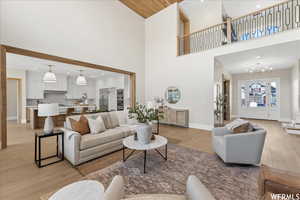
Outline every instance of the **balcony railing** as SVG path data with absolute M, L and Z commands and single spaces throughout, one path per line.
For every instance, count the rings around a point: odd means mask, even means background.
M 300 27 L 300 0 L 289 0 L 289 1 L 278 4 L 255 12 L 250 14 L 233 19 L 228 19 L 227 22 L 209 27 L 203 30 L 198 31 L 182 37 L 178 37 L 178 54 L 183 55 L 202 51 L 245 40 L 249 40 L 263 37 L 271 35 Z

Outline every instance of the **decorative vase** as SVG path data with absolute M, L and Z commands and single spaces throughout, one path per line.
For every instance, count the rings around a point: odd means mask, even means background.
M 141 124 L 136 128 L 138 141 L 139 142 L 142 144 L 149 144 L 151 141 L 152 132 L 152 128 L 151 125 L 147 124 Z

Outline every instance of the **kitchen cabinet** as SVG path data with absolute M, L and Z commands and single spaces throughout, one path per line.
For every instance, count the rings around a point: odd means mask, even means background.
M 44 99 L 44 85 L 42 79 L 43 75 L 44 74 L 40 72 L 28 71 L 26 73 L 26 95 L 27 99 Z
M 67 91 L 67 76 L 62 74 L 56 74 L 56 81 L 57 79 L 56 83 L 44 83 L 45 87 L 44 86 L 44 90 L 51 91 Z
M 96 81 L 93 79 L 91 79 L 87 78 L 88 84 L 87 86 L 80 86 L 76 84 L 76 81 L 77 77 L 75 77 L 69 76 L 67 79 L 67 95 L 66 93 L 67 99 L 81 99 L 83 93 L 87 93 L 88 99 L 95 99 L 96 97 Z

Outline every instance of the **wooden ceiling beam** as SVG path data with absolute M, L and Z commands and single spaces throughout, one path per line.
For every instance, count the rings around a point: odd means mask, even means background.
M 170 5 L 174 3 L 184 1 L 182 0 L 118 0 L 120 1 L 135 12 L 141 16 L 145 18 L 147 18 L 162 10 Z

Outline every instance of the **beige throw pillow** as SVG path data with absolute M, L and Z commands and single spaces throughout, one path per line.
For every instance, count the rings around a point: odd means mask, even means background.
M 119 120 L 118 116 L 116 112 L 110 112 L 109 115 L 110 120 L 111 124 L 111 128 L 115 128 L 119 126 L 120 124 L 119 125 Z
M 106 129 L 111 129 L 112 127 L 111 119 L 110 118 L 109 113 L 101 113 L 101 116 L 104 123 Z
M 96 119 L 88 118 L 88 121 L 91 134 L 97 134 L 105 131 L 106 130 L 103 120 L 101 116 L 98 116 Z

